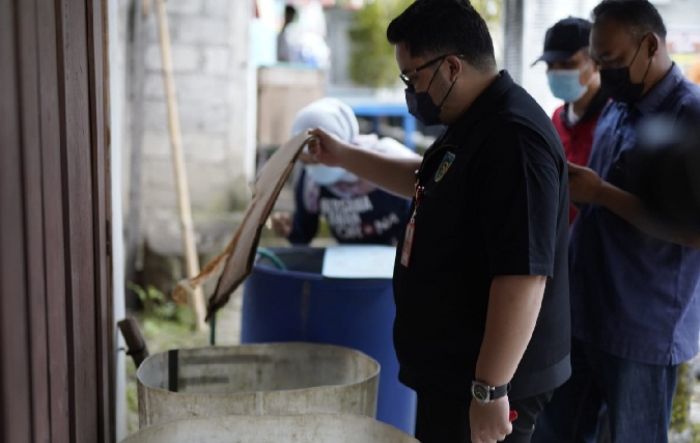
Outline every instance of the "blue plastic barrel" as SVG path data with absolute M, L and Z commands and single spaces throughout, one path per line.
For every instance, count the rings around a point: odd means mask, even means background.
M 333 344 L 357 349 L 376 359 L 381 366 L 377 414 L 377 419 L 412 434 L 415 426 L 416 399 L 415 392 L 398 382 L 398 365 L 393 346 L 392 333 L 395 311 L 391 279 L 339 279 L 322 277 L 321 272 L 325 249 L 301 247 L 272 250 L 286 266 L 286 270 L 277 269 L 274 264 L 266 259 L 258 260 L 245 284 L 243 301 L 241 343 L 254 343 L 296 341 Z

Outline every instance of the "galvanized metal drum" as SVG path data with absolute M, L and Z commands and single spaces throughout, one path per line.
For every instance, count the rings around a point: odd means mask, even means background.
M 144 429 L 128 438 L 122 443 L 419 443 L 416 439 L 390 426 L 367 417 L 348 415 L 320 415 L 281 416 L 237 416 L 191 419 L 161 424 Z
M 195 417 L 210 417 L 234 415 L 287 415 L 317 413 L 355 414 L 374 417 L 376 413 L 378 381 L 380 369 L 378 362 L 358 351 L 336 346 L 301 343 L 280 343 L 176 350 L 149 356 L 137 370 L 139 405 L 139 423 L 141 428 L 170 421 Z

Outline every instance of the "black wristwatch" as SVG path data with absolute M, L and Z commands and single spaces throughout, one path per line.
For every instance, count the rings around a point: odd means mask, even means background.
M 476 380 L 472 382 L 471 390 L 472 397 L 481 404 L 486 404 L 503 397 L 507 395 L 510 389 L 510 384 L 494 387 Z

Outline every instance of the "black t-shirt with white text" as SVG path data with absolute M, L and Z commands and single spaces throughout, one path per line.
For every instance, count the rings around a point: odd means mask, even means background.
M 292 227 L 288 240 L 293 244 L 308 244 L 317 235 L 320 215 L 326 219 L 330 232 L 340 244 L 376 244 L 395 245 L 408 218 L 409 200 L 389 193 L 373 186 L 367 191 L 367 184 L 359 183 L 345 183 L 342 190 L 340 185 L 323 186 L 315 184 L 303 170 L 295 186 L 295 211 L 293 216 Z

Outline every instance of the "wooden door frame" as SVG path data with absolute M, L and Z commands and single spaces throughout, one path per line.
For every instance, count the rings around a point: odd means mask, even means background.
M 114 366 L 115 352 L 111 284 L 108 56 L 107 43 L 107 0 L 0 0 L 0 207 L 0 347 L 4 352 L 0 365 L 0 441 L 30 442 L 114 442 Z

